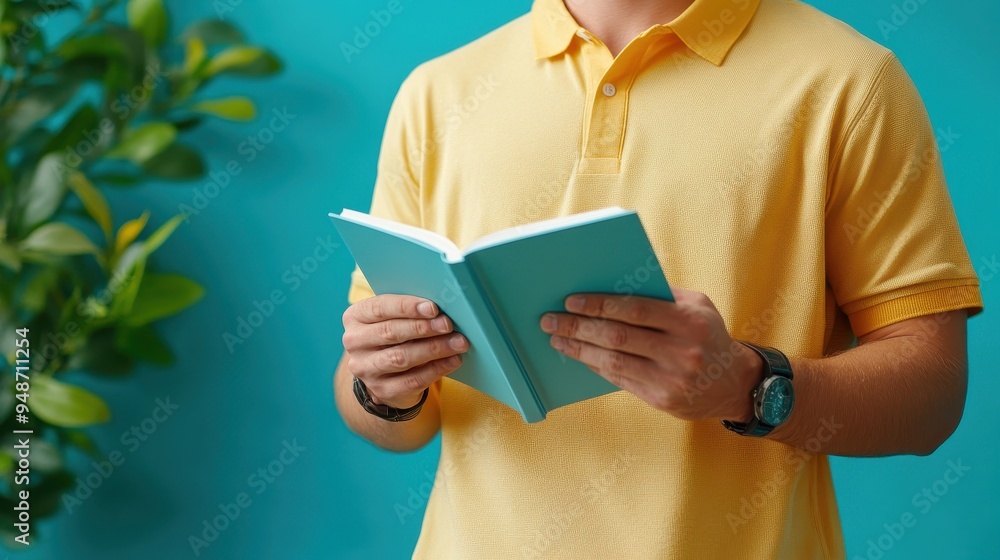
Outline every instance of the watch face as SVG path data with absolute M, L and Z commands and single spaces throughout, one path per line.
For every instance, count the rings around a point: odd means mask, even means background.
M 763 394 L 760 400 L 760 420 L 772 426 L 776 426 L 782 423 L 787 419 L 791 412 L 794 401 L 794 394 L 791 380 L 780 376 L 776 376 L 769 379 L 765 385 Z

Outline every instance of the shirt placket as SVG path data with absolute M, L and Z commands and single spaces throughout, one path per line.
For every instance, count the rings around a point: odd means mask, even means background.
M 616 58 L 612 58 L 607 48 L 585 30 L 581 29 L 577 34 L 588 43 L 582 50 L 589 71 L 588 92 L 589 109 L 586 113 L 587 123 L 582 156 L 578 170 L 579 174 L 619 174 L 621 152 L 626 130 L 629 95 L 651 42 L 660 32 L 656 30 L 647 31 L 628 44 Z

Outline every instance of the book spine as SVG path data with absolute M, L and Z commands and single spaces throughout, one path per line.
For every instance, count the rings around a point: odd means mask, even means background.
M 493 353 L 513 395 L 520 408 L 520 412 L 527 422 L 535 422 L 545 419 L 546 410 L 533 385 L 526 369 L 514 347 L 499 316 L 470 263 L 466 260 L 452 264 L 453 272 L 459 285 L 464 287 L 474 314 L 480 319 L 480 323 L 486 337 L 491 343 Z

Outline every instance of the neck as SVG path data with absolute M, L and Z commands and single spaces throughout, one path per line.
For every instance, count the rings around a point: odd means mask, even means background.
M 608 48 L 613 56 L 617 56 L 632 39 L 653 25 L 668 23 L 677 17 L 695 1 L 693 0 L 564 0 L 566 7 L 579 24 L 602 41 Z

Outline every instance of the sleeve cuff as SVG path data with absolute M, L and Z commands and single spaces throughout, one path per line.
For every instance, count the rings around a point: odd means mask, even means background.
M 905 320 L 927 315 L 964 309 L 969 310 L 969 318 L 983 311 L 984 304 L 977 279 L 967 279 L 964 285 L 959 285 L 933 288 L 923 291 L 901 295 L 866 307 L 860 302 L 845 307 L 855 336 L 860 337 L 883 327 Z

